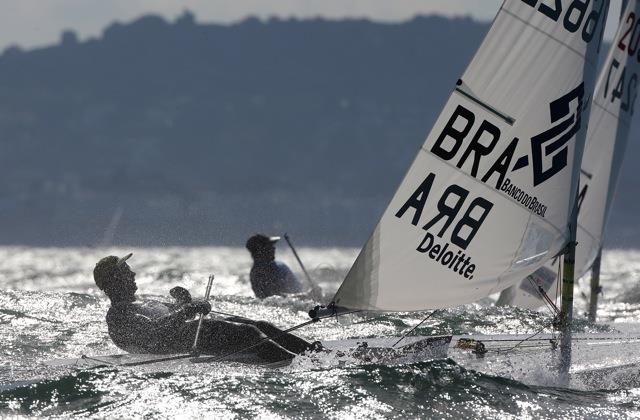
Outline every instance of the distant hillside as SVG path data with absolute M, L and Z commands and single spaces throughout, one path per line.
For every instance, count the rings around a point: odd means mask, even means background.
M 63 34 L 59 45 L 31 51 L 9 48 L 0 58 L 0 243 L 11 244 L 70 245 L 100 243 L 110 222 L 114 226 L 113 241 L 134 245 L 207 244 L 239 244 L 253 231 L 290 232 L 300 243 L 358 245 L 365 240 L 452 88 L 489 26 L 469 19 L 423 17 L 401 24 L 382 24 L 356 20 L 247 20 L 234 25 L 199 25 L 188 12 L 174 23 L 149 15 L 132 23 L 109 25 L 101 38 L 79 43 L 72 31 Z M 640 205 L 635 197 L 639 181 L 626 165 L 610 232 L 611 245 L 640 244 L 640 232 L 633 221 Z M 639 156 L 640 146 L 632 138 L 628 155 Z

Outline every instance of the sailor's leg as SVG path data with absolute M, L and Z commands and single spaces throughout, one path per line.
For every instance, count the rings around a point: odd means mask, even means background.
M 263 333 L 281 346 L 294 353 L 299 354 L 309 350 L 318 350 L 322 348 L 320 342 L 312 343 L 290 333 L 285 332 L 272 324 L 265 321 L 257 321 L 242 317 L 235 316 L 231 317 L 225 319 L 230 322 L 252 325 L 258 328 Z
M 316 349 L 315 345 L 295 335 L 283 331 L 272 324 L 265 321 L 258 321 L 253 325 L 263 333 L 284 348 L 296 354 L 300 354 L 306 351 Z
M 209 320 L 205 320 L 201 334 L 198 347 L 200 351 L 206 354 L 220 355 L 234 352 L 250 346 L 266 338 L 259 329 L 252 325 L 242 324 L 235 324 L 222 321 Z M 296 355 L 271 340 L 266 340 L 256 346 L 246 350 L 245 354 L 253 354 L 265 361 L 272 362 L 292 359 Z
M 253 351 L 258 357 L 267 362 L 276 362 L 293 359 L 297 355 L 284 348 L 278 344 L 270 340 L 265 340 L 264 342 L 249 351 Z
M 265 340 L 265 336 L 256 326 L 248 325 L 236 325 L 235 327 L 240 329 L 239 332 L 243 338 L 243 346 L 249 346 L 262 340 L 264 341 L 260 344 L 246 351 L 248 352 L 252 352 L 265 361 L 272 362 L 287 360 L 294 358 L 295 354 L 285 347 L 271 340 Z
M 239 316 L 233 316 L 224 318 L 227 321 L 244 324 L 255 325 L 257 321 L 251 320 L 251 319 Z

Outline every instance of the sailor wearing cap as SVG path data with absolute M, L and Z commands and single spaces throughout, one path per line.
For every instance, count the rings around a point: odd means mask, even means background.
M 277 236 L 268 236 L 261 234 L 256 234 L 249 238 L 246 243 L 246 247 L 251 254 L 254 263 L 250 272 L 250 280 L 252 288 L 256 296 L 261 299 L 274 295 L 282 295 L 300 293 L 304 291 L 303 285 L 292 272 L 286 264 L 275 260 L 275 243 L 281 238 Z
M 140 299 L 136 297 L 137 286 L 135 280 L 135 274 L 126 262 L 133 254 L 129 254 L 121 258 L 110 256 L 101 259 L 96 265 L 93 273 L 96 284 L 112 301 L 106 317 L 110 337 L 118 347 L 131 353 L 178 353 L 190 351 L 196 334 L 197 322 L 192 319 L 198 314 L 208 314 L 211 310 L 210 302 L 192 299 L 190 293 L 182 287 L 174 287 L 169 293 L 177 300 L 175 304 L 148 299 Z M 291 359 L 296 354 L 317 348 L 316 344 L 310 343 L 294 335 L 283 331 L 265 321 L 256 321 L 239 317 L 223 319 L 204 319 L 197 350 L 205 354 L 215 354 L 237 350 L 256 342 L 265 341 L 253 349 L 252 353 L 259 359 L 271 362 Z

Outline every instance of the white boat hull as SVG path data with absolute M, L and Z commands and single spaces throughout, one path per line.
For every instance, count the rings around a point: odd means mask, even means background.
M 568 385 L 559 379 L 558 371 L 560 350 L 551 343 L 558 335 L 540 334 L 533 338 L 529 335 L 502 335 L 426 336 L 407 337 L 394 347 L 399 337 L 383 338 L 334 340 L 322 342 L 328 352 L 314 353 L 294 359 L 294 366 L 341 366 L 351 364 L 408 364 L 449 358 L 465 369 L 536 385 Z M 574 334 L 569 386 L 581 388 L 611 389 L 627 384 L 640 387 L 640 338 L 620 333 Z M 52 360 L 44 364 L 51 367 L 60 366 L 84 369 L 103 367 L 130 368 L 158 371 L 183 371 L 191 369 L 200 370 L 222 363 L 243 363 L 269 368 L 280 368 L 291 364 L 290 360 L 266 364 L 251 354 L 234 356 L 223 362 L 212 363 L 209 356 L 197 358 L 186 355 L 179 359 L 167 360 L 177 355 L 119 354 L 115 355 Z M 475 343 L 481 343 L 485 352 L 479 352 Z M 461 347 L 460 339 L 467 344 Z
M 488 374 L 507 378 L 530 384 L 567 385 L 559 380 L 558 370 L 560 361 L 560 348 L 552 344 L 552 340 L 558 337 L 550 334 L 541 334 L 523 342 L 531 335 L 492 335 L 454 336 L 448 353 L 449 357 L 464 368 Z M 640 337 L 619 333 L 581 333 L 573 335 L 572 348 L 572 360 L 570 370 L 570 386 L 582 388 L 612 389 L 620 387 L 620 382 L 628 383 L 632 382 L 640 387 Z M 470 338 L 482 342 L 487 353 L 478 354 L 475 349 L 458 347 L 459 340 Z
M 329 351 L 320 353 L 318 357 L 333 356 L 350 358 L 356 361 L 368 363 L 401 364 L 418 362 L 446 358 L 452 336 L 406 337 L 394 347 L 400 337 L 365 339 L 353 339 L 326 341 L 321 344 Z M 131 354 L 121 354 L 101 356 L 82 356 L 78 358 L 58 359 L 46 362 L 45 366 L 63 366 L 84 369 L 103 367 L 113 367 L 118 368 L 152 366 L 156 369 L 169 370 L 190 365 L 205 369 L 211 356 L 194 357 L 187 355 L 175 355 Z M 289 365 L 290 361 L 286 361 L 271 363 L 265 363 L 250 353 L 235 355 L 218 363 L 234 362 L 259 365 L 266 367 L 275 368 Z M 316 357 L 312 352 L 309 357 Z

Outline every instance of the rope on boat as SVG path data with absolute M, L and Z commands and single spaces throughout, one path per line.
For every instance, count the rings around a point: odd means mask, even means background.
M 501 349 L 489 350 L 498 353 L 504 352 L 508 352 L 512 351 L 516 349 L 523 343 L 533 338 L 542 333 L 545 329 L 549 327 L 551 325 L 544 325 L 543 327 L 533 334 L 521 340 L 513 346 L 504 350 Z M 554 338 L 550 340 L 553 344 Z M 487 341 L 489 340 L 485 340 L 483 341 Z
M 192 360 L 192 362 L 199 363 L 211 363 L 221 361 L 229 357 L 239 354 L 256 347 L 268 341 L 282 336 L 305 326 L 318 322 L 322 319 L 333 317 L 360 312 L 360 310 L 356 310 L 335 314 L 330 314 L 328 315 L 315 317 L 310 320 L 284 330 L 272 337 L 265 337 L 252 344 L 235 351 L 219 356 L 202 357 Z
M 101 360 L 97 358 L 88 356 L 83 354 L 79 359 L 84 360 L 88 360 L 101 363 L 108 365 L 117 365 L 117 364 L 107 361 Z M 77 359 L 74 365 L 74 366 L 77 365 L 78 361 Z
M 150 360 L 146 360 L 134 362 L 120 363 L 115 363 L 84 355 L 82 355 L 80 359 L 93 361 L 98 362 L 104 365 L 119 367 L 129 367 L 138 366 L 156 363 L 168 361 L 178 360 L 193 357 L 195 356 L 190 353 L 188 354 L 181 354 L 165 357 Z
M 439 310 L 435 310 L 432 312 L 419 323 L 401 336 L 392 346 L 392 348 L 393 348 L 401 341 L 405 338 L 412 332 L 425 322 L 435 314 Z
M 640 340 L 640 336 L 635 337 L 572 337 L 572 340 L 577 341 L 635 341 Z M 482 339 L 483 342 L 510 342 L 523 341 L 519 338 L 509 339 L 503 338 L 505 339 L 499 338 L 501 339 Z M 528 338 L 527 341 L 548 341 L 550 338 Z M 473 335 L 468 337 L 473 338 Z M 535 335 L 540 333 L 535 333 Z
M 245 318 L 241 316 L 220 311 L 212 310 L 209 312 L 215 314 L 223 315 L 227 317 L 234 318 Z
M 558 269 L 556 277 L 556 287 L 554 299 L 551 299 L 542 286 L 536 283 L 531 276 L 527 276 L 527 279 L 531 285 L 538 294 L 540 298 L 544 303 L 546 308 L 550 310 L 552 316 L 559 316 L 560 311 L 555 302 L 557 301 L 559 293 L 559 280 L 561 277 L 561 268 L 562 256 L 557 256 L 558 265 Z
M 200 358 L 192 360 L 193 362 L 202 363 L 211 363 L 221 361 L 229 357 L 239 354 L 256 347 L 272 339 L 273 338 L 267 336 L 252 344 L 235 351 L 225 354 L 221 356 L 215 356 Z M 313 323 L 319 322 L 320 318 L 313 318 L 312 320 L 299 324 L 285 330 L 274 336 L 279 337 L 285 334 L 303 327 Z
M 531 285 L 538 294 L 540 298 L 544 303 L 547 308 L 551 311 L 552 315 L 556 316 L 559 312 L 559 310 L 553 301 L 549 297 L 541 286 L 534 281 L 531 276 L 527 276 L 527 279 Z

